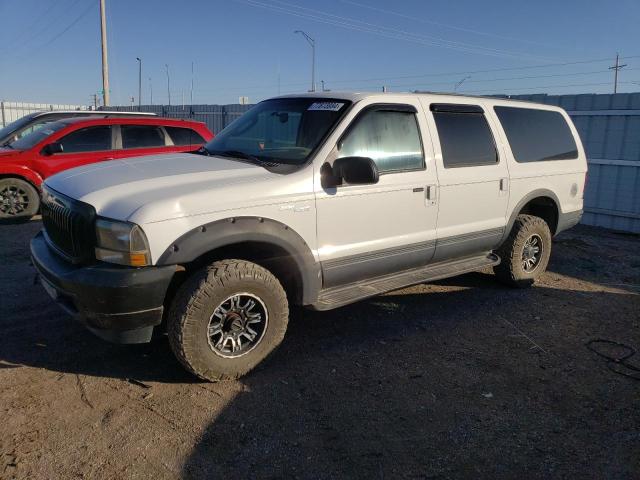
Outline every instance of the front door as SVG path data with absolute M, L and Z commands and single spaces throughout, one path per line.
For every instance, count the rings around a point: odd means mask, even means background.
M 63 152 L 51 155 L 47 155 L 41 152 L 38 161 L 38 169 L 45 178 L 65 170 L 100 161 L 111 159 L 114 155 L 112 135 L 112 128 L 108 124 L 83 128 L 71 132 L 56 141 L 63 146 Z
M 391 273 L 426 264 L 431 260 L 435 249 L 437 210 L 437 202 L 428 196 L 435 193 L 436 174 L 430 137 L 424 116 L 419 114 L 420 106 L 417 99 L 410 102 L 358 105 L 358 109 L 347 116 L 342 128 L 333 138 L 335 143 L 326 160 L 331 165 L 336 158 L 356 156 L 373 158 L 380 174 L 378 183 L 369 185 L 345 185 L 324 189 L 319 182 L 322 160 L 315 165 L 315 188 L 317 216 L 318 255 L 322 265 L 323 283 L 325 288 Z

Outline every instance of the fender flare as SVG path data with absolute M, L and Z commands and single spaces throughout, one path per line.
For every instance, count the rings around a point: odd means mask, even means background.
M 5 177 L 9 176 L 18 177 L 27 181 L 33 185 L 39 191 L 40 191 L 44 180 L 38 173 L 32 170 L 25 166 L 8 164 L 6 165 L 2 165 L 0 169 L 0 177 Z
M 549 197 L 554 203 L 558 213 L 558 220 L 562 213 L 560 206 L 560 202 L 557 196 L 553 191 L 546 189 L 538 189 L 530 192 L 521 199 L 512 211 L 504 232 L 501 243 L 506 240 L 511 232 L 517 216 L 524 206 L 533 199 L 540 197 Z
M 249 217 L 233 217 L 216 221 L 196 227 L 176 239 L 162 254 L 155 265 L 185 264 L 189 263 L 207 253 L 219 248 L 245 242 L 260 242 L 274 245 L 286 251 L 295 263 L 303 283 L 301 300 L 304 305 L 312 304 L 316 301 L 321 285 L 321 270 L 306 242 L 299 234 L 287 226 L 279 222 L 268 218 L 247 216 Z

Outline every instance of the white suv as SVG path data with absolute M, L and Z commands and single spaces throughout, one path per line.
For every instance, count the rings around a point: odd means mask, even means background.
M 31 243 L 32 259 L 49 294 L 101 338 L 123 343 L 149 342 L 154 329 L 166 321 L 170 344 L 177 357 L 192 373 L 209 380 L 241 376 L 250 370 L 276 348 L 285 335 L 291 303 L 325 311 L 394 289 L 492 266 L 498 278 L 517 287 L 530 286 L 548 265 L 552 236 L 580 222 L 587 165 L 580 139 L 567 113 L 556 107 L 500 99 L 428 94 L 344 94 L 332 93 L 277 97 L 258 104 L 195 154 L 166 154 L 91 165 L 63 172 L 45 181 L 42 210 L 44 229 Z

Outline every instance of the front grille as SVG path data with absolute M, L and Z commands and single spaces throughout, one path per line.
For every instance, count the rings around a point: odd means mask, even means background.
M 82 263 L 94 259 L 95 233 L 94 224 L 95 220 L 95 209 L 91 206 L 65 196 L 47 187 L 44 187 L 41 207 L 42 219 L 47 240 L 51 246 L 73 263 Z

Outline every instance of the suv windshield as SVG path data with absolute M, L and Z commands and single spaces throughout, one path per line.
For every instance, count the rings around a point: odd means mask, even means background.
M 13 135 L 20 130 L 30 123 L 37 114 L 31 114 L 23 117 L 9 124 L 5 127 L 0 130 L 0 145 L 13 140 Z
M 12 143 L 11 142 L 11 147 L 17 150 L 27 150 L 33 147 L 43 140 L 59 130 L 67 126 L 67 123 L 56 121 L 44 123 L 39 129 L 35 130 Z
M 297 165 L 304 164 L 310 155 L 326 136 L 348 108 L 350 102 L 346 100 L 307 98 L 280 98 L 261 102 L 226 128 L 204 147 L 208 153 L 261 161 Z

